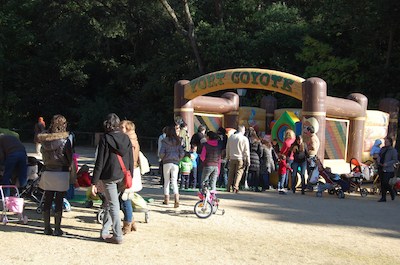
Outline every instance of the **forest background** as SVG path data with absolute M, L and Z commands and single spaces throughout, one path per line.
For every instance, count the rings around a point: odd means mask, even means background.
M 316 76 L 325 80 L 328 85 L 328 96 L 345 97 L 354 91 L 367 95 L 369 102 L 368 109 L 377 109 L 380 98 L 388 97 L 400 99 L 400 0 L 336 0 L 332 1 L 310 0 L 269 1 L 249 0 L 0 0 L 0 127 L 32 132 L 35 121 L 42 115 L 48 122 L 52 115 L 60 113 L 66 116 L 72 131 L 93 132 L 102 131 L 102 121 L 107 113 L 113 112 L 136 123 L 139 135 L 158 136 L 163 126 L 173 123 L 173 87 L 175 82 L 182 79 L 190 80 L 206 73 L 227 69 L 244 67 L 261 68 L 286 72 L 305 78 Z M 290 97 L 262 90 L 248 90 L 244 104 L 250 106 L 259 106 L 262 96 L 271 94 L 278 99 L 278 107 L 301 107 L 301 102 Z

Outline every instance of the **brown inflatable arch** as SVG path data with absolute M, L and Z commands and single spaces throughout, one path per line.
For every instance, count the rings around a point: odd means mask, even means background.
M 251 68 L 241 68 L 219 71 L 201 76 L 191 81 L 181 80 L 175 83 L 174 92 L 174 116 L 181 116 L 188 126 L 188 132 L 191 136 L 194 132 L 194 125 L 193 118 L 194 112 L 203 112 L 224 114 L 224 127 L 236 128 L 238 124 L 239 96 L 233 92 L 226 92 L 219 98 L 204 95 L 212 92 L 238 88 L 251 89 L 259 89 L 278 92 L 302 100 L 302 115 L 304 120 L 313 117 L 319 122 L 319 129 L 317 133 L 321 147 L 325 147 L 325 128 L 327 116 L 350 120 L 349 129 L 349 144 L 347 156 L 348 160 L 353 157 L 361 161 L 363 145 L 364 129 L 368 100 L 364 95 L 357 93 L 352 93 L 346 99 L 327 96 L 327 85 L 325 81 L 316 77 L 305 79 L 290 74 L 272 70 Z M 397 106 L 397 109 L 392 107 L 387 111 L 391 115 L 389 135 L 397 131 L 398 100 L 390 101 L 390 106 Z M 268 97 L 260 103 L 267 113 L 267 122 L 273 120 L 273 112 L 276 107 L 276 100 L 272 97 Z M 324 148 L 319 148 L 318 156 L 322 161 L 324 157 Z

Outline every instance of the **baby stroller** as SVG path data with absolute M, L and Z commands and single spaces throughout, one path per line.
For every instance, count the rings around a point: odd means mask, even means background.
M 39 204 L 43 195 L 43 190 L 39 188 L 39 184 L 41 173 L 42 167 L 43 169 L 43 164 L 34 157 L 28 157 L 27 178 L 27 185 L 21 189 L 20 194 L 21 197 L 30 199 Z
M 368 167 L 369 171 L 369 177 L 365 179 L 367 180 L 364 182 L 369 182 L 370 185 L 372 182 L 372 185 L 370 189 L 370 193 L 375 194 L 379 194 L 380 192 L 380 176 L 379 178 L 377 163 L 374 161 L 368 160 L 364 162 L 364 165 Z
M 0 217 L 0 221 L 5 225 L 9 222 L 14 222 L 21 221 L 24 223 L 22 224 L 27 224 L 28 220 L 27 216 L 23 214 L 24 208 L 24 199 L 20 197 L 20 195 L 17 186 L 13 185 L 0 185 L 0 191 L 2 204 L 3 210 L 2 208 L 2 213 Z M 11 212 L 15 213 L 19 217 L 15 218 L 9 218 L 9 215 L 7 215 L 7 212 Z M 5 189 L 9 189 L 12 195 L 10 196 L 6 196 L 4 190 Z
M 350 160 L 350 173 L 348 174 L 343 174 L 341 175 L 342 179 L 348 182 L 349 186 L 349 193 L 355 191 L 359 191 L 361 196 L 365 198 L 368 194 L 368 190 L 366 188 L 362 188 L 361 186 L 364 180 L 369 180 L 370 178 L 370 170 L 368 166 L 359 162 L 357 159 L 353 158 L 351 159 Z
M 133 212 L 143 212 L 145 215 L 145 223 L 149 223 L 149 209 L 146 200 L 143 199 L 136 191 L 131 199 L 132 203 Z M 105 208 L 107 205 L 106 199 L 104 195 L 101 193 L 96 194 L 101 198 L 102 202 L 101 206 L 96 215 L 96 219 L 98 223 L 102 224 L 103 222 Z
M 328 190 L 328 193 L 332 195 L 335 194 L 341 199 L 345 198 L 344 192 L 349 191 L 349 184 L 345 181 L 337 174 L 332 173 L 329 168 L 324 168 L 321 161 L 316 156 L 314 160 L 315 165 L 310 181 L 311 184 L 318 184 L 318 187 L 316 195 L 318 197 L 322 197 L 322 193 L 324 190 Z M 319 175 L 323 178 L 325 182 L 319 181 Z

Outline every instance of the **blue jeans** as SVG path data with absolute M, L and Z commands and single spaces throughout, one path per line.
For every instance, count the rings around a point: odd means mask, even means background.
M 5 167 L 2 184 L 5 185 L 12 185 L 11 181 L 13 173 L 16 169 L 20 188 L 26 186 L 27 180 L 27 155 L 25 151 L 17 151 L 19 152 L 14 152 L 6 156 L 4 163 L 4 167 Z M 4 189 L 4 196 L 9 196 L 11 191 L 8 188 Z
M 120 214 L 120 209 L 119 196 L 118 185 L 123 179 L 119 180 L 107 181 L 103 181 L 105 189 L 105 195 L 107 203 L 105 205 L 103 220 L 103 225 L 101 231 L 101 236 L 105 236 L 109 234 L 110 227 L 113 233 L 113 237 L 118 240 L 122 240 L 122 232 Z
M 133 220 L 133 212 L 132 201 L 129 199 L 125 200 L 120 199 L 121 207 L 122 210 L 124 214 L 124 218 L 123 220 L 127 222 L 132 222 Z
M 305 161 L 303 162 L 293 162 L 292 165 L 293 172 L 292 173 L 292 190 L 295 190 L 297 182 L 297 176 L 298 168 L 300 167 L 301 184 L 301 188 L 303 192 L 305 188 L 305 171 L 307 166 L 307 162 Z
M 287 171 L 284 185 L 285 188 L 288 188 L 288 185 L 289 177 L 291 173 L 288 169 Z M 287 161 L 287 165 L 290 169 L 293 162 L 293 160 L 289 159 Z
M 195 168 L 192 168 L 190 175 L 190 187 L 193 189 L 195 189 L 197 184 L 197 167 L 193 167 Z
M 220 167 L 220 173 L 218 177 L 217 184 L 218 185 L 221 187 L 225 188 L 227 187 L 228 175 L 226 165 L 227 164 L 226 161 L 222 161 Z
M 284 187 L 284 185 L 286 181 L 287 174 L 281 174 L 279 178 L 278 187 L 278 189 L 283 189 Z
M 210 182 L 211 190 L 216 190 L 216 184 L 218 176 L 218 166 L 204 166 L 203 169 L 202 174 L 202 178 L 201 187 L 202 189 L 207 181 L 208 183 L 211 178 L 211 184 Z

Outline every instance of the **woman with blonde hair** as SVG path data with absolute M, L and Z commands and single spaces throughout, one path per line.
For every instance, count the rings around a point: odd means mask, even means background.
M 283 144 L 281 148 L 280 153 L 285 155 L 286 157 L 288 167 L 290 168 L 294 158 L 293 156 L 293 152 L 291 152 L 290 148 L 293 143 L 294 143 L 295 139 L 296 136 L 294 131 L 292 129 L 288 129 L 285 131 Z M 288 186 L 289 172 L 287 172 L 287 175 L 285 179 L 285 183 L 284 185 L 286 189 Z
M 134 168 L 133 171 L 133 178 L 140 177 L 139 158 L 140 145 L 139 144 L 137 135 L 135 131 L 135 125 L 132 121 L 128 120 L 123 120 L 120 124 L 121 131 L 127 135 L 128 135 L 132 145 L 133 159 Z M 122 209 L 124 213 L 123 227 L 122 231 L 124 235 L 133 231 L 138 231 L 134 220 L 133 219 L 133 214 L 132 201 L 128 198 L 124 200 L 126 198 L 122 197 L 120 199 L 122 205 Z

